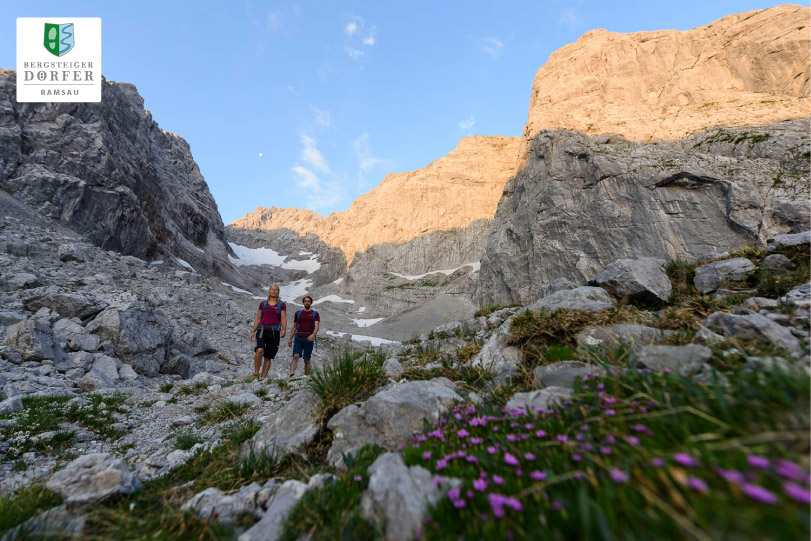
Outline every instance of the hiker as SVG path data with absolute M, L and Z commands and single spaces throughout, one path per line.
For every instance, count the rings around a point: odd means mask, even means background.
M 319 313 L 311 308 L 313 301 L 312 297 L 305 295 L 302 300 L 305 309 L 297 311 L 294 317 L 294 327 L 288 342 L 288 347 L 294 343 L 293 350 L 293 356 L 291 364 L 289 377 L 293 377 L 296 369 L 299 357 L 303 357 L 305 365 L 305 375 L 309 375 L 310 371 L 310 360 L 317 333 L 319 329 L 320 319 Z
M 274 284 L 269 287 L 267 299 L 261 303 L 250 336 L 252 341 L 257 330 L 254 363 L 254 378 L 259 377 L 260 364 L 263 356 L 265 360 L 262 367 L 261 378 L 267 377 L 271 361 L 277 353 L 281 337 L 286 335 L 286 305 L 279 297 L 280 287 Z

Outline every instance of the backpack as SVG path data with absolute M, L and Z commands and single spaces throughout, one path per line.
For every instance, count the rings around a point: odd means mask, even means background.
M 264 300 L 262 306 L 262 311 L 260 319 L 260 326 L 260 331 L 264 329 L 265 325 L 261 324 L 264 319 L 264 314 L 267 307 L 267 300 Z M 277 303 L 276 308 L 278 319 L 281 323 L 281 309 L 283 302 L 280 298 Z M 276 330 L 280 330 L 281 327 L 280 324 L 270 326 L 271 329 Z M 260 334 L 261 337 L 261 331 Z

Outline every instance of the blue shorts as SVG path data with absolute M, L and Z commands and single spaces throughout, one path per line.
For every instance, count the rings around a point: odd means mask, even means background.
M 299 355 L 305 360 L 310 360 L 314 345 L 314 341 L 309 341 L 306 336 L 295 336 L 293 346 L 293 355 Z

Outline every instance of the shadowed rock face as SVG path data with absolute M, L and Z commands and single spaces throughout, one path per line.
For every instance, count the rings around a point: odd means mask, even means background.
M 507 184 L 488 235 L 474 300 L 479 304 L 528 303 L 535 299 L 543 285 L 561 277 L 581 283 L 593 278 L 606 265 L 620 258 L 643 256 L 663 258 L 690 258 L 752 244 L 763 244 L 772 235 L 809 229 L 809 120 L 793 120 L 756 128 L 712 129 L 681 140 L 643 144 L 612 136 L 590 136 L 565 130 L 541 132 L 531 143 L 525 167 Z
M 0 69 L 0 188 L 49 217 L 84 235 L 97 246 L 146 259 L 155 259 L 171 254 L 186 260 L 200 272 L 234 275 L 235 269 L 228 261 L 223 224 L 214 201 L 185 140 L 158 127 L 132 84 L 103 81 L 102 103 L 17 103 L 15 99 L 16 73 Z M 228 277 L 236 283 L 243 282 L 234 276 Z

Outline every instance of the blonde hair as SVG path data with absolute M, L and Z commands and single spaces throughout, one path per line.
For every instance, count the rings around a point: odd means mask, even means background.
M 270 290 L 274 288 L 275 287 L 279 292 L 279 296 L 276 298 L 280 298 L 280 288 L 278 284 L 271 284 L 273 285 L 269 286 L 267 298 L 268 302 L 269 301 L 271 297 L 270 292 Z

